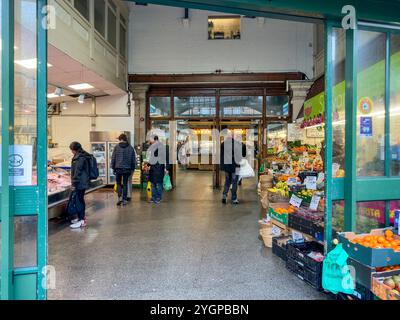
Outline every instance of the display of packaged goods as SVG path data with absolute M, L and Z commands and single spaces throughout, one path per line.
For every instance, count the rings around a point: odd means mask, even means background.
M 295 243 L 291 242 L 287 243 L 287 258 L 286 265 L 287 269 L 296 274 L 298 277 L 318 290 L 322 290 L 322 262 L 324 258 L 323 253 L 323 246 L 317 242 L 312 241 L 312 242 Z
M 343 232 L 338 234 L 339 241 L 343 243 L 343 247 L 350 257 L 366 265 L 374 267 L 383 267 L 393 265 L 400 265 L 400 237 L 394 234 L 392 228 L 387 228 L 383 229 L 377 229 L 373 230 L 368 234 L 356 234 L 353 232 Z
M 287 249 L 287 243 L 293 238 L 290 236 L 281 236 L 279 237 L 275 237 L 273 238 L 272 251 L 273 253 L 285 261 L 287 260 L 287 253 L 286 255 Z
M 70 188 L 71 183 L 71 179 L 70 172 L 65 170 L 59 169 L 51 169 L 53 170 L 49 171 L 47 176 L 48 192 L 49 194 L 53 194 L 67 189 Z

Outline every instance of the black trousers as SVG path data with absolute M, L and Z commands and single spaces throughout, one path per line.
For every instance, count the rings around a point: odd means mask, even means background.
M 116 178 L 117 188 L 118 197 L 121 198 L 126 201 L 127 200 L 128 188 L 128 181 L 131 174 L 130 172 L 126 173 L 125 172 L 121 173 L 117 172 L 115 174 Z
M 85 198 L 84 200 L 85 192 L 86 190 L 84 189 L 80 190 L 76 189 L 75 191 L 77 196 L 77 200 L 79 201 L 81 205 L 81 209 L 78 213 L 78 219 L 80 220 L 84 220 L 85 218 Z

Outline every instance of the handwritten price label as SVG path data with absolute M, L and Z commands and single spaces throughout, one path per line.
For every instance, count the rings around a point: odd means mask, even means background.
M 305 184 L 307 189 L 310 190 L 316 190 L 317 188 L 317 177 L 313 176 L 307 176 L 305 179 Z
M 321 197 L 319 196 L 313 196 L 311 200 L 310 207 L 311 210 L 316 211 L 318 209 L 319 203 L 321 199 Z
M 289 203 L 294 206 L 298 208 L 299 208 L 303 200 L 295 195 L 294 193 L 290 199 L 290 202 Z

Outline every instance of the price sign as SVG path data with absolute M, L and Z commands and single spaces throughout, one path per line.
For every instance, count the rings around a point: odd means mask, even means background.
M 288 178 L 287 183 L 287 185 L 296 185 L 297 183 L 297 178 L 293 177 L 289 177 L 291 178 Z
M 274 171 L 278 171 L 279 169 L 277 165 L 273 165 L 272 168 Z
M 325 174 L 322 172 L 321 172 L 318 174 L 317 183 L 322 183 L 325 179 Z
M 316 211 L 318 208 L 319 203 L 321 199 L 321 197 L 319 196 L 313 196 L 311 200 L 310 207 L 311 210 Z
M 274 225 L 273 226 L 271 231 L 272 235 L 276 236 L 280 236 L 281 234 L 281 229 L 278 227 Z
M 289 203 L 294 206 L 298 208 L 299 208 L 302 202 L 302 199 L 297 196 L 294 193 L 290 199 L 290 202 Z
M 303 234 L 297 231 L 293 230 L 292 231 L 292 238 L 294 242 L 303 242 L 304 240 Z
M 307 189 L 310 190 L 316 190 L 317 188 L 317 177 L 313 176 L 307 176 L 304 181 Z

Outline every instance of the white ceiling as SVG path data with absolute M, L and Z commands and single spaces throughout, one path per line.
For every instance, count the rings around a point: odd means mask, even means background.
M 72 100 L 77 98 L 67 97 L 67 95 L 72 94 L 87 93 L 95 96 L 114 95 L 122 94 L 125 92 L 96 73 L 70 57 L 68 55 L 49 44 L 48 47 L 48 63 L 53 66 L 48 68 L 48 93 L 54 93 L 55 85 L 64 88 L 64 93 L 66 97 L 54 98 L 49 98 L 49 102 L 59 102 Z M 78 84 L 80 83 L 88 83 L 94 87 L 93 89 L 88 89 L 81 91 L 68 90 L 68 86 L 74 84 Z

